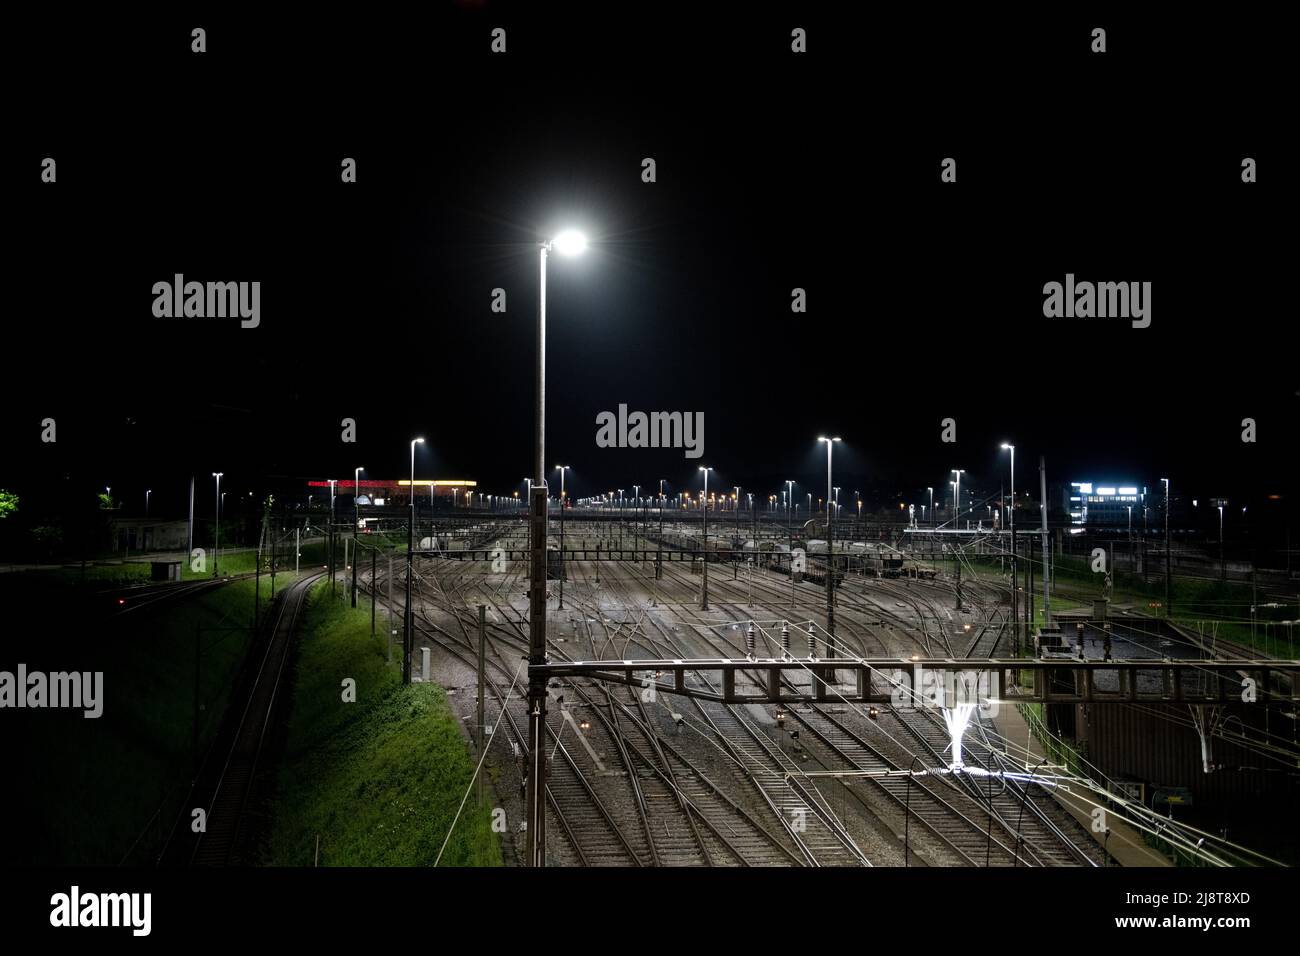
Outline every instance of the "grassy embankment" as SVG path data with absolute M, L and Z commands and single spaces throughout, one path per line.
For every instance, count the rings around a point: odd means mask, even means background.
M 292 706 L 274 816 L 270 863 L 277 865 L 430 865 L 434 863 L 473 774 L 475 758 L 441 687 L 433 684 L 401 685 L 399 667 L 388 663 L 384 631 L 371 638 L 369 601 L 362 597 L 356 610 L 328 599 L 328 585 L 315 587 L 304 616 L 295 667 Z M 502 864 L 499 838 L 491 829 L 491 809 L 469 796 L 439 865 L 492 866 Z M 343 679 L 355 680 L 356 702 L 343 702 Z

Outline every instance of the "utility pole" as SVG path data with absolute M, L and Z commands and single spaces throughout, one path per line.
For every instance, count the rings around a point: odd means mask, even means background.
M 735 537 L 738 545 L 740 536 L 739 501 L 739 496 L 740 486 L 734 486 L 733 501 L 733 508 L 735 524 Z M 737 556 L 733 554 L 733 563 L 738 564 Z
M 565 485 L 565 479 L 568 466 L 556 466 L 561 473 L 561 492 L 559 501 L 560 509 L 560 568 L 559 593 L 559 610 L 564 608 L 564 587 L 566 572 L 564 546 L 565 548 L 565 502 L 566 498 Z
M 1049 578 L 1050 580 L 1049 561 L 1050 549 L 1048 531 L 1048 512 L 1046 490 L 1045 467 L 1045 457 L 1040 455 L 1040 502 L 1041 524 L 1043 602 L 1044 620 L 1045 628 L 1051 624 L 1050 599 Z
M 353 547 L 351 593 L 351 608 L 357 608 L 357 566 L 359 555 L 357 550 L 359 522 L 359 472 L 365 470 L 363 466 L 354 470 L 354 504 Z
M 1169 479 L 1161 479 L 1165 484 L 1165 618 L 1174 613 L 1174 602 L 1170 599 L 1171 581 L 1173 574 L 1174 554 L 1169 545 Z
M 329 533 L 329 571 L 331 591 L 331 599 L 336 595 L 335 578 L 336 556 L 335 521 L 335 493 L 337 480 L 330 479 L 330 510 Z
M 709 610 L 708 597 L 708 474 L 713 468 L 700 466 L 699 470 L 704 473 L 704 489 L 702 498 L 703 516 L 703 542 L 702 595 L 701 610 Z
M 664 528 L 663 524 L 665 499 L 663 490 L 664 480 L 660 478 L 659 485 L 659 538 L 657 552 L 656 569 L 655 576 L 657 580 L 662 578 L 662 540 L 664 532 Z
M 1019 597 L 1017 579 L 1017 544 L 1015 532 L 1015 486 L 1014 482 L 1015 474 L 1015 445 L 1004 442 L 1001 447 L 1010 451 L 1010 506 L 1008 519 L 1011 547 L 1011 578 L 1013 583 L 1012 606 L 1012 614 L 1013 620 L 1019 620 Z M 1021 638 L 1018 630 L 1015 643 L 1017 657 L 1021 644 Z M 1028 632 L 1026 631 L 1024 642 L 1028 642 Z M 1026 604 L 1030 595 L 1026 590 Z
M 408 488 L 409 492 L 410 514 L 408 522 L 408 543 L 406 567 L 402 676 L 402 684 L 410 684 L 412 679 L 413 631 L 413 558 L 414 532 L 416 516 L 415 505 L 414 462 L 415 445 L 425 441 L 420 437 L 410 441 L 410 479 Z
M 485 660 L 486 628 L 485 619 L 486 605 L 478 604 L 478 632 L 477 719 L 480 761 L 487 748 L 485 713 Z M 481 768 L 478 777 L 478 795 L 480 803 L 484 800 L 483 772 Z
M 220 504 L 220 479 L 223 473 L 212 473 L 216 480 L 215 487 L 215 499 L 214 512 L 215 516 L 214 533 L 213 578 L 219 577 L 218 563 L 219 559 Z
M 259 537 L 255 551 L 255 596 L 253 610 L 252 636 L 255 640 L 258 633 L 260 595 L 260 579 L 262 546 L 266 531 L 268 515 L 265 511 Z
M 835 659 L 834 584 L 833 536 L 834 504 L 832 498 L 832 454 L 834 443 L 841 441 L 839 437 L 820 437 L 818 442 L 825 442 L 827 447 L 827 547 L 826 586 L 826 607 L 827 623 L 826 658 Z M 836 681 L 835 671 L 831 669 L 827 674 L 827 682 L 833 685 Z
M 536 483 L 530 488 L 531 522 L 531 573 L 529 585 L 529 655 L 528 728 L 529 768 L 526 780 L 526 863 L 533 867 L 544 867 L 546 862 L 546 776 L 547 770 L 545 730 L 547 679 L 533 670 L 547 663 L 546 590 L 547 498 L 544 461 L 545 431 L 546 280 L 548 244 L 542 243 L 539 250 L 539 271 L 540 289 L 536 334 L 537 362 L 535 382 L 534 436 L 534 472 Z

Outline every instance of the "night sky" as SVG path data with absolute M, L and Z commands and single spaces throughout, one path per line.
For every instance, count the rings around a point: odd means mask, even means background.
M 314 15 L 294 24 L 193 14 L 82 19 L 38 43 L 49 74 L 24 86 L 7 137 L 10 257 L 4 483 L 35 493 L 54 477 L 154 491 L 156 507 L 181 516 L 190 475 L 223 470 L 236 487 L 296 477 L 404 476 L 409 438 L 424 435 L 417 476 L 476 478 L 484 490 L 510 494 L 530 471 L 538 240 L 575 225 L 592 238 L 587 256 L 550 261 L 547 465 L 569 463 L 571 494 L 658 483 L 694 489 L 698 464 L 764 497 L 789 477 L 814 491 L 825 484 L 821 433 L 841 434 L 835 484 L 885 497 L 942 484 L 953 466 L 993 489 L 1007 472 L 999 442 L 1014 440 L 1023 483 L 1046 454 L 1049 479 L 1114 478 L 1232 496 L 1292 491 L 1286 467 L 1300 443 L 1300 377 L 1290 339 L 1282 159 L 1267 56 L 1244 73 L 1230 56 L 1243 41 L 1231 25 L 1112 29 L 1107 55 L 1088 54 L 1089 18 L 1018 21 L 1006 13 L 906 23 L 782 11 L 710 20 L 688 7 L 655 6 L 625 20 L 467 3 L 382 21 Z M 236 321 L 154 319 L 151 286 L 178 273 L 199 281 L 262 281 L 262 326 L 244 331 Z M 1084 281 L 1152 281 L 1152 322 L 1044 319 L 1042 286 L 1069 273 Z M 595 416 L 618 407 L 705 413 L 705 452 L 597 449 Z M 810 53 L 789 53 L 790 27 L 808 28 Z M 206 26 L 209 53 L 189 53 L 191 26 Z M 491 27 L 508 29 L 507 55 L 489 53 Z M 58 446 L 40 443 L 40 419 L 57 418 Z M 1241 157 L 1258 159 L 1260 183 L 1240 182 Z M 39 182 L 40 159 L 57 157 L 58 183 Z M 940 160 L 957 158 L 958 183 L 939 183 Z M 339 182 L 342 157 L 358 160 L 358 183 Z M 1239 441 L 1243 417 L 1258 420 L 1258 444 Z M 339 441 L 341 418 L 357 419 L 357 444 Z M 957 419 L 957 444 L 940 442 L 940 419 Z M 807 289 L 807 314 L 790 313 L 792 288 Z M 493 288 L 507 290 L 507 313 L 490 311 Z M 657 160 L 657 183 L 640 181 L 645 156 Z

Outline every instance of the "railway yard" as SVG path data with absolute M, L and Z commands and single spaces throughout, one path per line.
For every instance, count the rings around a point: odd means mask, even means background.
M 664 692 L 648 678 L 642 688 L 580 678 L 552 681 L 546 728 L 550 773 L 546 792 L 549 865 L 680 866 L 917 866 L 1102 866 L 1106 853 L 1053 797 L 1037 785 L 971 775 L 908 775 L 906 771 L 948 766 L 948 733 L 935 711 L 924 707 L 867 707 L 835 698 L 841 685 L 830 685 L 827 704 L 727 704 Z M 566 561 L 562 610 L 556 581 L 549 582 L 548 641 L 551 660 L 745 658 L 749 652 L 779 656 L 784 642 L 793 657 L 829 657 L 824 587 L 752 562 L 709 565 L 709 610 L 701 609 L 702 562 L 656 560 L 658 541 L 635 537 L 609 540 L 600 524 L 574 521 L 568 539 L 602 545 L 605 561 Z M 475 737 L 479 606 L 484 607 L 485 723 L 490 730 L 485 771 L 510 822 L 522 820 L 526 760 L 527 562 L 416 557 L 413 597 L 416 660 L 428 649 L 432 680 L 445 686 L 471 738 Z M 958 611 L 955 588 L 947 580 L 849 573 L 836 590 L 834 646 L 841 657 L 988 658 L 1005 638 L 1009 587 L 966 583 Z M 994 771 L 1026 768 L 1006 751 L 995 721 L 976 717 L 965 740 L 966 765 Z M 383 569 L 362 581 L 398 615 L 403 583 L 391 588 Z M 521 546 L 506 527 L 479 532 L 479 545 L 507 553 Z M 522 828 L 510 826 L 507 840 L 522 855 Z M 686 681 L 705 688 L 711 676 L 694 673 Z
M 36 949 L 152 936 L 172 948 L 339 947 L 664 942 L 757 927 L 759 946 L 810 945 L 812 918 L 847 920 L 871 944 L 916 947 L 945 937 L 1181 944 L 1177 930 L 1240 947 L 1251 928 L 1285 939 L 1300 835 L 1300 365 L 1279 337 L 1278 163 L 1285 25 L 1257 15 L 1201 17 L 934 11 L 854 21 L 851 6 L 751 5 L 724 13 L 604 5 L 458 0 L 373 17 L 177 9 L 86 17 L 32 4 L 15 31 L 40 81 L 19 98 L 12 205 L 21 242 L 0 489 L 0 732 L 3 738 L 0 928 Z M 191 136 L 148 163 L 129 147 L 169 116 L 238 116 L 251 150 Z M 1108 135 L 1044 139 L 1044 116 L 1106 116 Z M 846 120 L 873 96 L 870 149 Z

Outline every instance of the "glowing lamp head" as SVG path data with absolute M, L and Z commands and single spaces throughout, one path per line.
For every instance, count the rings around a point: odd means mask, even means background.
M 575 230 L 566 230 L 558 235 L 552 240 L 551 245 L 558 253 L 567 256 L 575 256 L 584 252 L 587 247 L 587 240 L 584 234 Z

